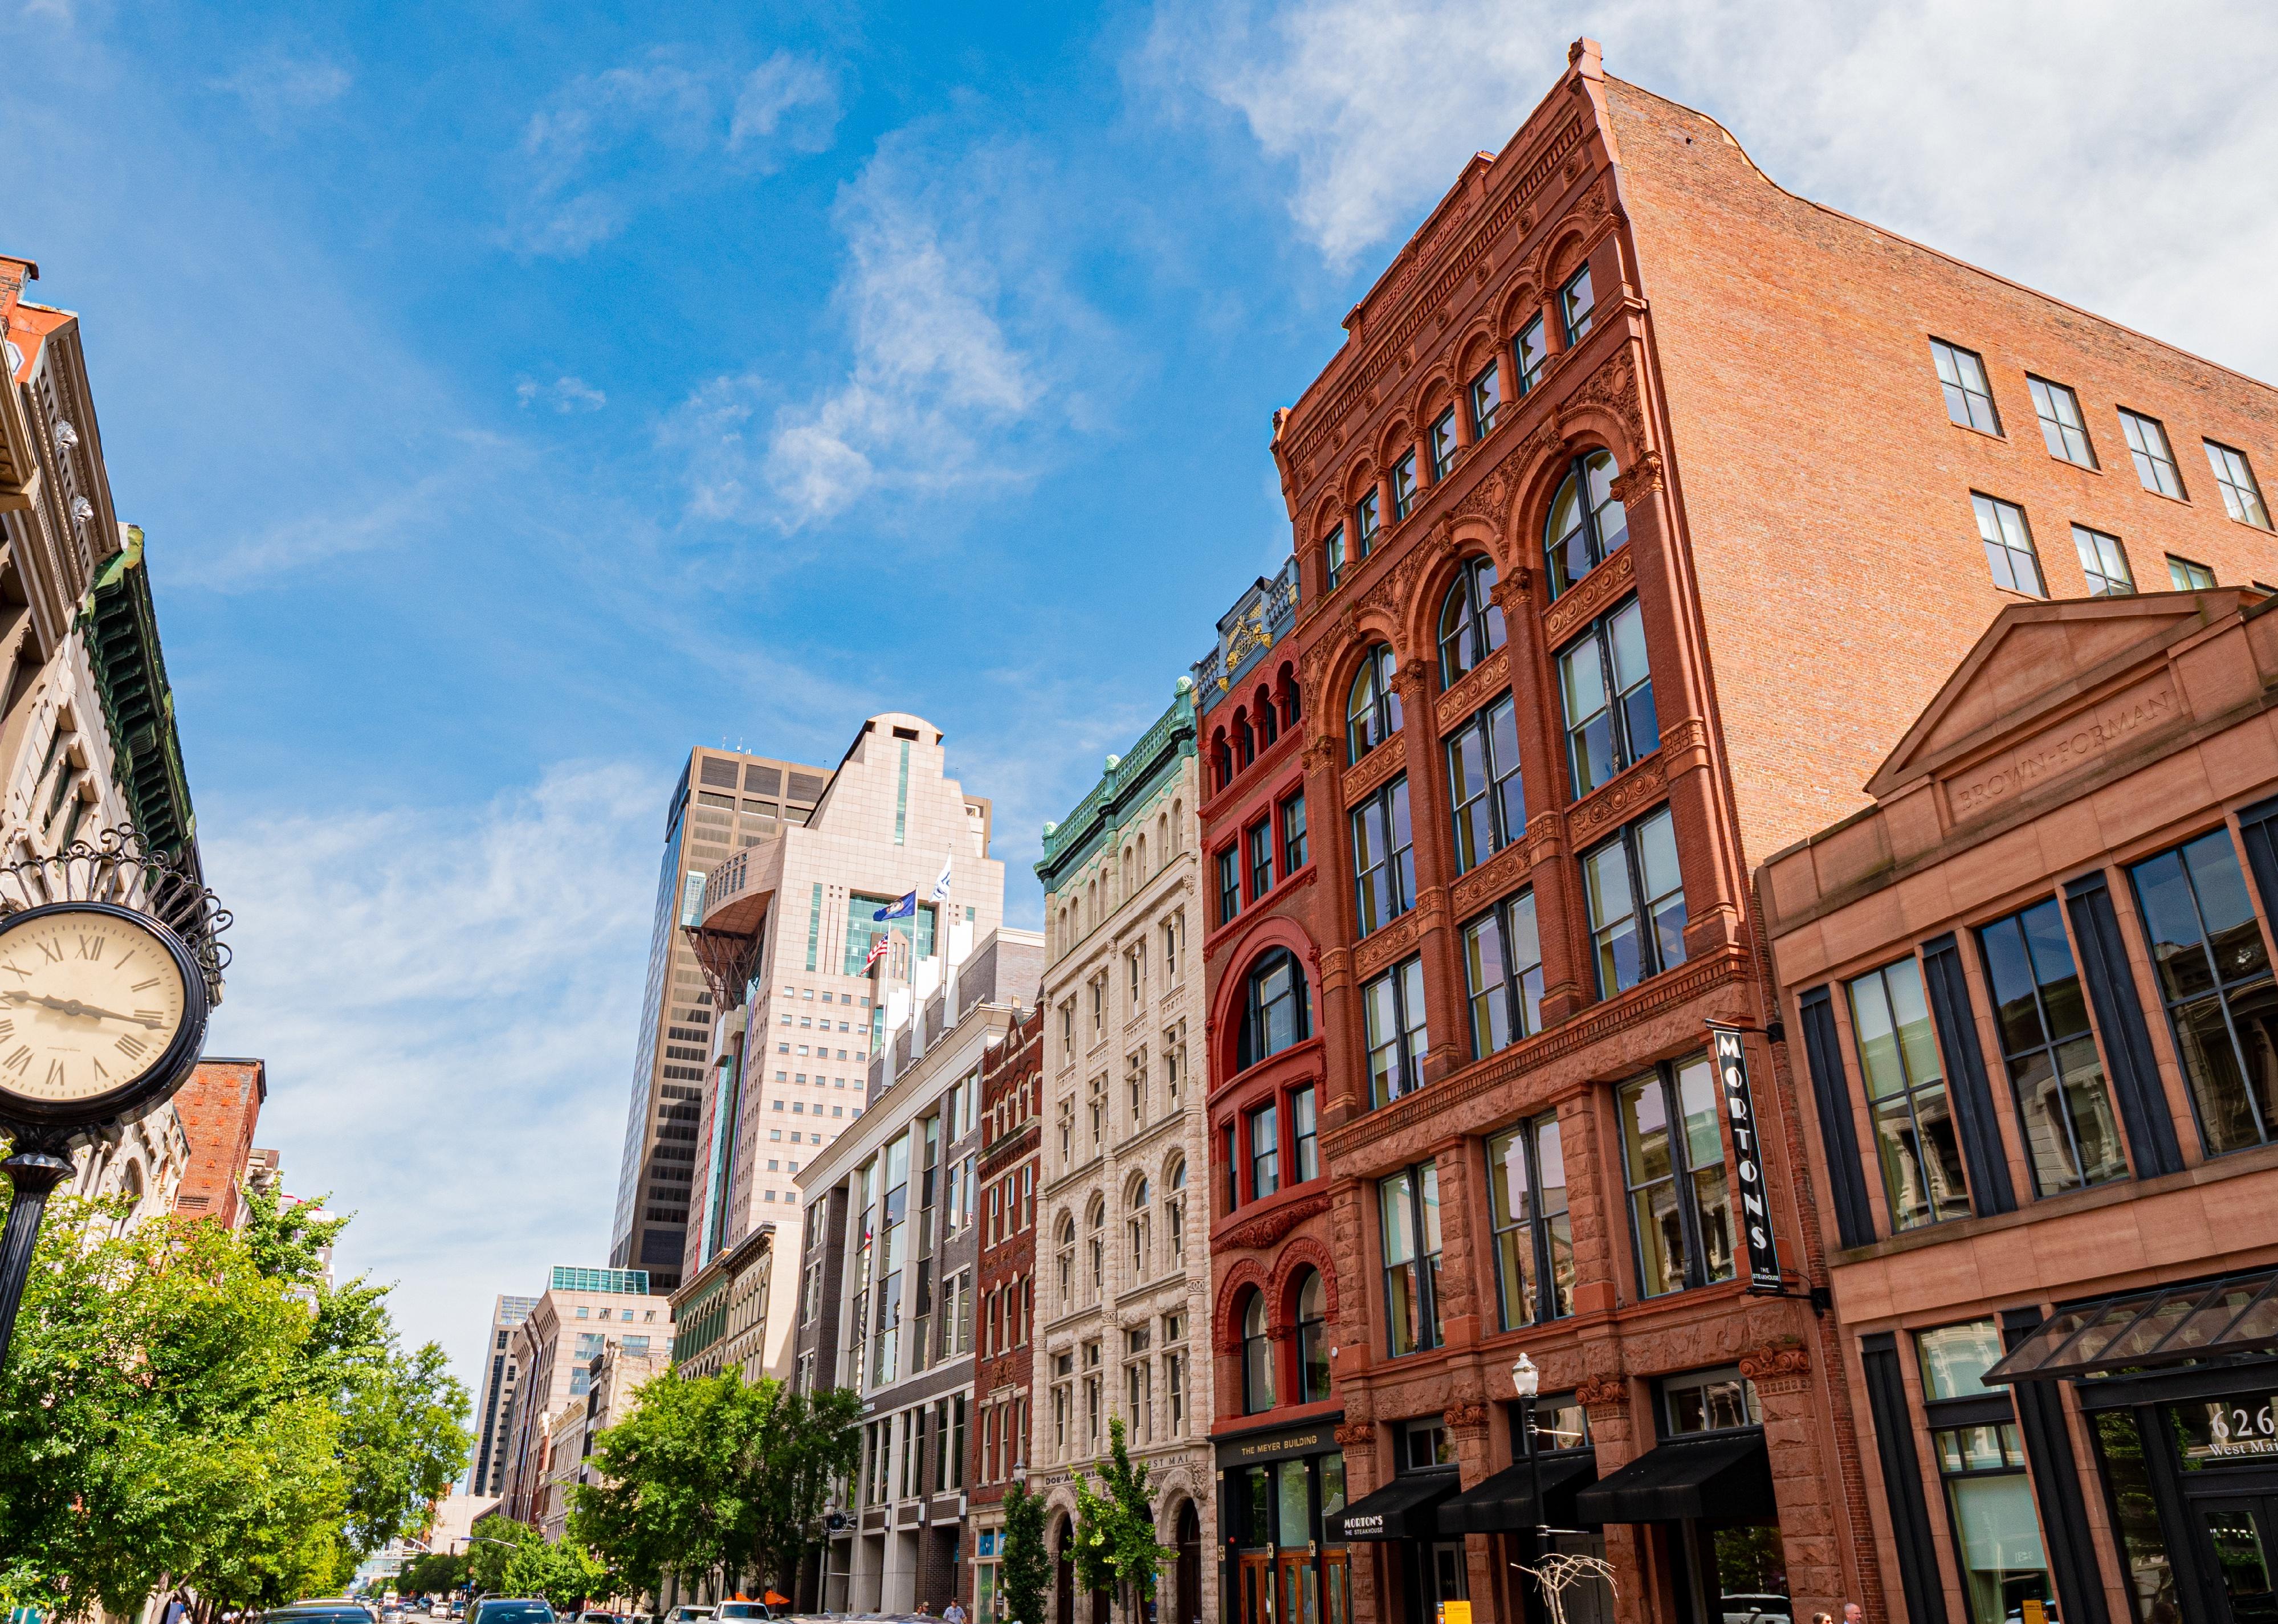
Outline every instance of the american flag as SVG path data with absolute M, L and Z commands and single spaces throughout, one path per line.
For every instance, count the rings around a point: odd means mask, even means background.
M 883 931 L 875 935 L 868 949 L 864 964 L 864 970 L 866 973 L 887 953 L 891 932 Z

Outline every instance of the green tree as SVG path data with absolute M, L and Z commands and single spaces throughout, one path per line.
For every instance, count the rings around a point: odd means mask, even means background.
M 325 1254 L 350 1222 L 352 1215 L 328 1215 L 324 1210 L 324 1198 L 286 1207 L 278 1191 L 242 1188 L 247 1217 L 239 1231 L 262 1275 L 310 1289 L 320 1285 L 325 1273 Z
M 1096 1492 L 1081 1477 L 1074 1483 L 1078 1503 L 1073 1549 L 1076 1576 L 1087 1590 L 1100 1590 L 1119 1584 L 1128 1586 L 1141 1605 L 1151 1600 L 1158 1572 L 1177 1555 L 1175 1549 L 1161 1545 L 1157 1539 L 1146 1467 L 1130 1460 L 1123 1420 L 1110 1418 L 1110 1457 L 1101 1474 L 1101 1490 Z
M 422 1554 L 408 1564 L 399 1580 L 399 1589 L 405 1593 L 436 1595 L 458 1590 L 466 1582 L 469 1564 L 465 1555 L 438 1552 Z
M 509 1519 L 493 1516 L 484 1518 L 475 1525 L 468 1559 L 470 1576 L 477 1591 L 488 1595 L 506 1594 L 508 1567 L 527 1546 L 546 1544 L 542 1534 L 533 1527 Z
M 1051 1576 L 1051 1559 L 1043 1541 L 1045 1506 L 1042 1497 L 1030 1495 L 1017 1483 L 1007 1490 L 1003 1504 L 1005 1516 L 999 1587 L 1005 1600 L 1008 1620 L 1016 1624 L 1044 1624 L 1046 1594 Z M 994 1624 L 994 1620 L 982 1620 L 975 1624 Z
M 501 1592 L 516 1597 L 543 1597 L 556 1608 L 564 1611 L 580 1607 L 587 1599 L 605 1594 L 609 1588 L 609 1571 L 582 1545 L 568 1540 L 550 1544 L 541 1539 L 522 1543 L 508 1556 L 502 1569 Z
M 763 1378 L 755 1388 L 763 1414 L 751 1468 L 754 1531 L 753 1552 L 759 1577 L 792 1596 L 803 1558 L 825 1544 L 821 1520 L 833 1484 L 851 1476 L 860 1464 L 860 1396 L 850 1389 L 834 1388 L 812 1395 L 794 1393 L 783 1383 Z

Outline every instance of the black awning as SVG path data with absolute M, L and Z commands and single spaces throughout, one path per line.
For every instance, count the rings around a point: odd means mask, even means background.
M 1524 1460 L 1442 1504 L 1438 1509 L 1437 1529 L 1441 1536 L 1530 1529 L 1540 1524 L 1566 1527 L 1575 1521 L 1574 1496 L 1596 1480 L 1595 1455 L 1586 1451 L 1546 1455 L 1539 1462 L 1545 1513 L 1539 1515 L 1535 1509 L 1530 1469 Z
M 1665 1442 L 1580 1492 L 1575 1498 L 1576 1516 L 1585 1523 L 1608 1524 L 1678 1521 L 1700 1518 L 1743 1523 L 1776 1515 L 1768 1452 L 1761 1431 L 1750 1431 Z
M 1347 1540 L 1387 1540 L 1434 1537 L 1436 1508 L 1461 1487 L 1456 1472 L 1437 1471 L 1401 1475 L 1327 1519 L 1331 1537 Z
M 2278 1350 L 2278 1270 L 2261 1271 L 2105 1299 L 2060 1310 L 2026 1336 L 1980 1378 L 1988 1384 L 2029 1380 L 2047 1380 Z

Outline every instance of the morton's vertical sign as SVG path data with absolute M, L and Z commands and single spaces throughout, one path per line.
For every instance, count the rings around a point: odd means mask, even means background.
M 1769 1209 L 1764 1167 L 1740 1029 L 1710 1023 L 1709 1029 L 1736 1163 L 1739 1209 L 1751 1290 L 1778 1292 L 1783 1287 Z

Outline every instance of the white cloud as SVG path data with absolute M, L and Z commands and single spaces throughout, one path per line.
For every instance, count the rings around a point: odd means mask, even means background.
M 323 57 L 297 57 L 277 51 L 241 64 L 233 73 L 209 80 L 209 88 L 239 98 L 256 124 L 268 133 L 276 133 L 302 115 L 336 101 L 346 94 L 354 81 L 347 70 Z
M 779 50 L 745 77 L 734 102 L 727 141 L 728 151 L 763 161 L 773 142 L 802 155 L 821 152 L 829 147 L 841 111 L 837 77 L 817 60 Z
M 606 393 L 574 376 L 562 376 L 548 385 L 526 378 L 518 383 L 516 390 L 518 405 L 526 409 L 534 404 L 545 406 L 559 415 L 600 411 L 606 403 Z
M 265 1057 L 272 1083 L 258 1142 L 283 1147 L 287 1186 L 363 1215 L 347 1233 L 339 1261 L 342 1271 L 400 1281 L 394 1311 L 409 1338 L 442 1340 L 467 1377 L 492 1293 L 538 1290 L 547 1264 L 606 1262 L 648 940 L 661 815 L 655 781 L 625 766 L 571 765 L 483 805 L 210 822 L 203 847 L 210 879 L 236 916 L 233 964 L 208 1049 Z

